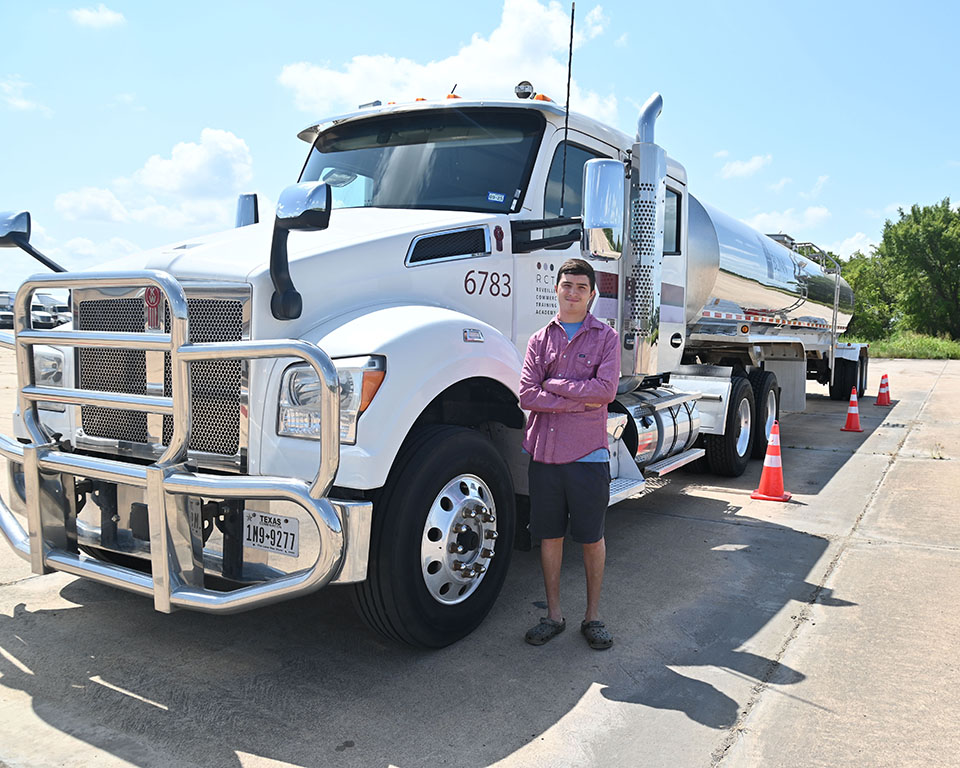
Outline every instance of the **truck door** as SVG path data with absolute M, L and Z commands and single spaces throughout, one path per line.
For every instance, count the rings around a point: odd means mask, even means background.
M 562 196 L 564 217 L 575 217 L 581 215 L 583 166 L 589 160 L 599 158 L 614 158 L 619 155 L 617 149 L 582 133 L 570 130 L 567 142 L 563 142 L 563 130 L 558 130 L 553 138 L 553 148 L 543 154 L 550 158 L 548 166 L 533 176 L 528 197 L 533 202 L 542 193 L 543 208 L 531 218 L 552 218 L 560 216 L 561 190 L 564 148 L 566 143 L 566 170 Z M 530 336 L 549 321 L 557 312 L 555 289 L 556 271 L 566 259 L 582 257 L 579 242 L 567 245 L 515 255 L 516 295 L 516 342 L 518 349 L 524 350 Z M 597 273 L 597 296 L 590 310 L 595 316 L 617 329 L 618 280 L 616 263 L 597 261 L 592 263 Z M 543 229 L 541 238 L 564 234 L 571 227 Z M 539 182 L 541 192 L 535 187 Z

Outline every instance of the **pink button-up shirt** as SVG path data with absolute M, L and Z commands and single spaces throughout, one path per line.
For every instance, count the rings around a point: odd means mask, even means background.
M 608 447 L 606 425 L 607 407 L 587 408 L 586 403 L 607 405 L 615 398 L 620 376 L 619 336 L 613 329 L 587 313 L 583 323 L 570 341 L 557 316 L 530 338 L 521 374 L 519 391 L 521 408 L 531 412 L 527 422 L 523 447 L 535 461 L 550 464 L 571 463 L 598 449 Z

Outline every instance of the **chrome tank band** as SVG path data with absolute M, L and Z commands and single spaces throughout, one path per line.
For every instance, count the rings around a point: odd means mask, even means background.
M 680 393 L 670 388 L 663 387 L 655 389 L 642 389 L 617 397 L 617 401 L 624 406 L 636 429 L 637 439 L 636 462 L 641 468 L 649 464 L 680 453 L 691 448 L 698 438 L 700 429 L 700 416 L 696 400 L 688 400 L 678 404 L 660 408 L 657 403 L 669 398 L 673 398 Z

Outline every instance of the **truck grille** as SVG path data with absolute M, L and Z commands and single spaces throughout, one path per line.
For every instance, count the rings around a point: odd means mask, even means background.
M 191 362 L 191 378 L 193 422 L 189 450 L 235 457 L 240 448 L 240 415 L 243 363 L 239 359 Z M 80 348 L 78 352 L 79 388 L 147 395 L 147 360 L 145 351 L 120 349 Z M 242 304 L 238 301 L 188 297 L 188 312 L 191 342 L 198 343 L 242 340 L 243 331 Z M 143 297 L 132 298 L 85 300 L 78 303 L 78 330 L 143 333 L 145 312 Z M 83 406 L 80 411 L 83 430 L 88 436 L 146 444 L 150 442 L 147 414 L 93 406 Z M 164 396 L 172 395 L 170 355 L 164 352 Z M 167 446 L 172 436 L 175 417 L 163 416 L 162 443 Z M 168 308 L 164 307 L 165 331 L 170 332 Z

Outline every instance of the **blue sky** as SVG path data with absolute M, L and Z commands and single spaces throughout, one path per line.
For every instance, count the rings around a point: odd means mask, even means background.
M 314 119 L 354 108 L 361 102 L 443 96 L 454 83 L 464 96 L 513 98 L 513 86 L 524 78 L 562 104 L 564 97 L 569 5 L 525 0 L 453 3 L 234 2 L 57 2 L 0 0 L 0 210 L 31 210 L 37 247 L 72 269 L 232 225 L 236 193 L 255 191 L 270 209 L 282 188 L 296 179 L 308 149 L 295 134 Z M 660 3 L 582 0 L 578 4 L 572 108 L 598 116 L 632 134 L 638 107 L 655 89 L 665 97 L 656 140 L 687 167 L 690 189 L 701 199 L 767 232 L 782 231 L 844 254 L 879 241 L 884 223 L 899 207 L 960 198 L 956 33 L 960 26 L 960 5 L 944 2 L 810 2 Z M 41 267 L 17 250 L 4 250 L 4 286 L 10 288 Z

